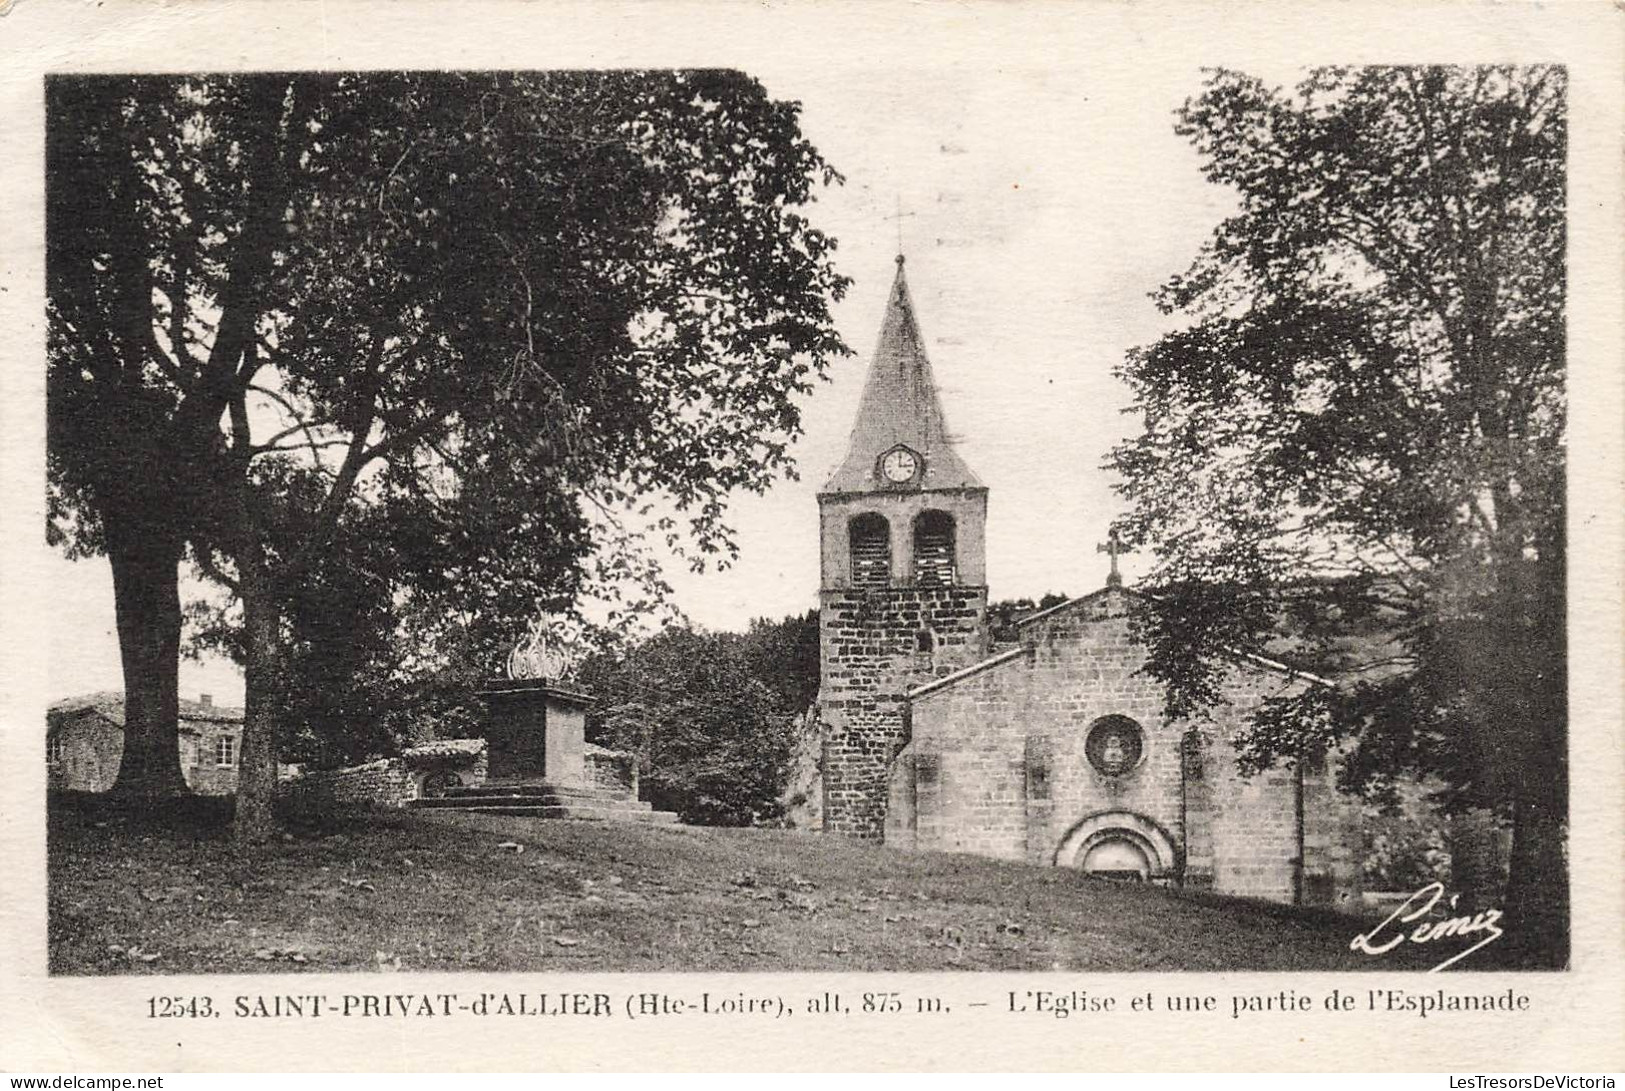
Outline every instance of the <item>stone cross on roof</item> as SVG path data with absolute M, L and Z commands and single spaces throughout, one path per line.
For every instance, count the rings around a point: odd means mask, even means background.
M 881 217 L 885 219 L 892 219 L 896 221 L 897 241 L 897 255 L 895 259 L 897 265 L 901 266 L 904 264 L 902 222 L 904 218 L 915 216 L 916 212 L 904 212 L 900 193 L 897 199 L 897 209 L 894 214 Z
M 1115 588 L 1122 586 L 1122 580 L 1118 566 L 1118 557 L 1128 551 L 1122 544 L 1117 532 L 1114 527 L 1109 533 L 1107 542 L 1097 545 L 1097 553 L 1107 553 L 1110 558 L 1110 569 L 1105 586 Z

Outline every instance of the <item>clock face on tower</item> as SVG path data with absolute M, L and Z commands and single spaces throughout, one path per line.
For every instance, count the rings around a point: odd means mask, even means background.
M 890 450 L 883 455 L 880 464 L 881 473 L 886 480 L 895 484 L 901 484 L 912 480 L 917 476 L 920 466 L 919 456 L 907 448 L 899 446 Z

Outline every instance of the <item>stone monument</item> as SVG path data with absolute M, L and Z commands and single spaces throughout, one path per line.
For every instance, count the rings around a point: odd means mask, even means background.
M 567 620 L 541 618 L 508 657 L 506 678 L 490 681 L 479 694 L 487 704 L 488 780 L 495 782 L 546 782 L 557 787 L 576 788 L 585 786 L 585 715 L 592 698 L 561 683 L 576 664 L 579 629 Z

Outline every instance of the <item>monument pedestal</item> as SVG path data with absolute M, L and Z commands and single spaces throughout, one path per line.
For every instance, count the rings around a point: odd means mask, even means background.
M 495 816 L 656 823 L 677 823 L 677 813 L 654 810 L 649 802 L 637 800 L 635 782 L 625 787 L 600 784 L 588 774 L 585 744 L 585 715 L 592 698 L 544 679 L 492 680 L 477 693 L 487 706 L 486 729 L 488 772 L 483 783 L 446 788 L 442 794 L 412 801 L 411 805 L 430 814 L 452 811 Z
M 585 788 L 585 712 L 592 699 L 583 693 L 560 688 L 546 680 L 492 680 L 478 694 L 487 704 L 488 781 L 523 782 L 545 781 L 558 787 Z

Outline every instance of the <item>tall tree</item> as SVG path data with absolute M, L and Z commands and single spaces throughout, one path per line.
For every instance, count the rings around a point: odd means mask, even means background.
M 788 615 L 776 621 L 764 617 L 752 619 L 742 637 L 746 669 L 772 691 L 775 705 L 781 712 L 792 716 L 802 713 L 816 703 L 821 675 L 820 642 L 818 611 L 814 609 L 798 615 Z
M 512 635 L 538 606 L 569 604 L 588 577 L 640 576 L 658 593 L 659 577 L 626 551 L 619 521 L 655 492 L 667 495 L 677 511 L 656 525 L 698 561 L 733 549 L 723 515 L 730 491 L 761 488 L 790 467 L 788 444 L 801 427 L 795 398 L 843 347 L 829 323 L 828 305 L 845 287 L 827 263 L 833 244 L 799 214 L 817 184 L 837 178 L 797 129 L 797 111 L 737 72 L 320 75 L 56 80 L 51 85 L 52 468 L 57 508 L 79 548 L 107 548 L 159 529 L 166 549 L 139 588 L 163 587 L 164 611 L 122 593 L 119 608 L 156 649 L 125 681 L 135 696 L 174 688 L 173 562 L 182 546 L 240 601 L 247 704 L 238 794 L 238 835 L 264 836 L 274 775 L 276 682 L 297 598 L 364 525 L 390 545 L 377 573 L 396 607 Z M 91 193 L 70 183 L 106 172 L 128 176 L 128 199 L 79 223 Z M 173 749 L 172 717 L 160 698 L 151 719 L 156 747 Z
M 794 723 L 809 701 L 804 669 L 807 634 L 816 653 L 816 619 L 803 616 L 776 625 L 757 620 L 747 634 L 707 632 L 673 626 L 620 654 L 605 651 L 582 664 L 581 684 L 598 699 L 587 728 L 597 742 L 638 754 L 644 790 L 658 807 L 673 809 L 691 824 L 753 825 L 779 818 L 788 774 Z M 776 647 L 793 657 L 785 662 L 765 658 Z
M 1339 671 L 1343 684 L 1267 702 L 1241 741 L 1252 767 L 1341 745 L 1346 784 L 1372 790 L 1403 769 L 1440 773 L 1454 788 L 1453 805 L 1487 805 L 1511 813 L 1515 845 L 1507 908 L 1516 928 L 1551 958 L 1567 949 L 1564 525 L 1565 72 L 1551 67 L 1317 69 L 1291 94 L 1235 72 L 1216 72 L 1179 114 L 1178 131 L 1193 140 L 1209 179 L 1232 190 L 1238 202 L 1188 271 L 1163 287 L 1158 303 L 1188 322 L 1122 365 L 1145 429 L 1110 457 L 1133 508 L 1118 530 L 1155 554 L 1143 624 L 1152 672 L 1167 683 L 1169 715 L 1202 717 L 1235 651 L 1285 651 L 1305 666 Z
M 1055 592 L 1046 592 L 1038 601 L 1028 598 L 1008 599 L 990 603 L 987 609 L 990 632 L 995 643 L 1016 639 L 1016 623 L 1025 617 L 1068 601 L 1069 596 Z
M 51 512 L 48 536 L 79 554 L 105 552 L 112 568 L 117 622 L 125 682 L 125 745 L 116 790 L 144 796 L 184 792 L 177 747 L 177 656 L 181 626 L 178 571 L 192 521 L 208 504 L 207 464 L 221 446 L 218 423 L 227 405 L 226 382 L 255 336 L 254 317 L 243 305 L 267 271 L 270 225 L 241 216 L 254 164 L 241 162 L 267 115 L 266 104 L 240 84 L 218 85 L 206 101 L 199 89 L 143 79 L 54 78 L 47 83 L 47 167 L 48 447 Z M 208 299 L 210 310 L 190 316 L 185 299 Z

